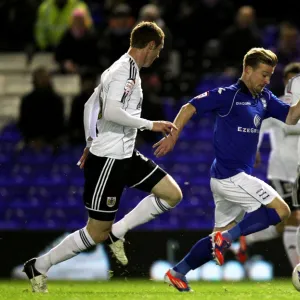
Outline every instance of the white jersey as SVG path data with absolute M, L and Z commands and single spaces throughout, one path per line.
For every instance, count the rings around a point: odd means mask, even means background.
M 271 148 L 271 152 L 269 158 L 267 176 L 269 180 L 275 179 L 284 181 L 293 182 L 295 181 L 297 174 L 297 153 L 298 135 L 288 135 L 287 132 L 290 128 L 295 127 L 292 125 L 288 125 L 276 119 L 272 118 L 268 118 L 262 122 L 259 139 L 259 146 L 265 133 L 269 132 L 270 138 Z M 291 103 L 288 97 L 284 96 L 280 99 L 289 104 Z
M 293 105 L 297 103 L 300 99 L 300 74 L 299 74 L 294 77 L 290 79 L 286 87 L 285 92 L 285 97 L 287 101 Z M 298 148 L 297 155 L 297 161 L 299 165 L 300 163 L 300 140 L 299 135 L 298 136 L 298 143 L 297 150 Z M 299 123 L 295 126 L 295 130 L 296 132 L 298 128 L 298 134 L 299 134 L 300 134 L 299 129 L 300 129 L 300 125 Z
M 95 90 L 88 102 L 94 104 L 85 115 L 85 124 L 86 136 L 91 136 L 93 139 L 90 151 L 95 155 L 103 157 L 107 157 L 117 159 L 122 159 L 131 157 L 134 149 L 137 132 L 137 128 L 123 126 L 115 122 L 109 120 L 105 115 L 105 111 L 107 107 L 121 104 L 121 108 L 134 117 L 140 118 L 143 95 L 141 85 L 141 79 L 139 73 L 139 69 L 136 63 L 130 55 L 126 53 L 118 60 L 106 70 L 102 74 L 99 86 Z M 94 127 L 96 118 L 97 134 Z

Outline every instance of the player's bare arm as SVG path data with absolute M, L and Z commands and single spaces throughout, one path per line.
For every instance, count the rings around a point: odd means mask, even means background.
M 196 108 L 191 104 L 190 103 L 183 105 L 176 117 L 173 123 L 174 123 L 178 130 L 172 130 L 170 135 L 162 139 L 157 143 L 152 148 L 156 148 L 155 153 L 154 153 L 156 157 L 160 157 L 165 155 L 173 149 L 180 134 L 186 124 L 196 112 Z
M 298 122 L 300 118 L 300 102 L 299 100 L 296 104 L 290 107 L 285 123 L 289 125 L 296 125 Z
M 77 165 L 81 168 L 79 169 L 83 169 L 84 167 L 85 162 L 89 152 L 90 146 L 88 147 L 87 145 L 84 150 L 82 155 L 77 163 Z M 92 142 L 92 139 L 91 140 Z

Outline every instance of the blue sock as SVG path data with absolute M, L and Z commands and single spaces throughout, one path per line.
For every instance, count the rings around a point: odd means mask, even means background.
M 185 275 L 191 270 L 193 270 L 199 267 L 205 263 L 213 259 L 212 252 L 212 246 L 211 239 L 208 235 L 208 237 L 202 239 L 197 242 L 192 248 L 189 253 L 185 256 L 183 260 L 178 263 L 173 269 L 177 272 L 181 273 L 181 274 Z
M 245 236 L 250 234 L 256 232 L 260 231 L 272 225 L 275 225 L 281 222 L 281 219 L 275 209 L 271 208 L 267 208 L 266 206 L 261 206 L 260 208 L 246 215 L 244 219 L 231 229 L 227 231 L 230 236 L 230 239 L 233 241 L 240 237 L 241 235 Z

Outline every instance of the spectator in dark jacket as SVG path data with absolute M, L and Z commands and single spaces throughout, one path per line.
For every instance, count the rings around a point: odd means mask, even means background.
M 92 28 L 88 26 L 88 17 L 87 12 L 83 9 L 77 8 L 79 9 L 75 9 L 72 15 L 71 26 L 65 33 L 62 38 L 55 51 L 55 60 L 60 64 L 62 73 L 79 73 L 83 72 L 88 69 L 92 69 L 97 71 L 99 67 L 98 60 L 98 56 L 99 56 L 97 44 L 98 42 L 97 37 L 95 33 Z
M 262 42 L 260 33 L 256 26 L 256 20 L 255 11 L 253 7 L 249 6 L 241 6 L 236 15 L 236 19 L 234 24 L 227 29 L 221 37 L 221 57 L 224 64 L 224 70 L 230 75 L 236 76 L 242 68 L 241 62 L 242 62 L 245 52 L 254 47 L 262 47 Z
M 19 120 L 19 127 L 22 133 L 25 143 L 37 149 L 41 148 L 46 145 L 50 145 L 55 146 L 64 130 L 64 110 L 63 99 L 52 88 L 49 72 L 45 68 L 41 67 L 34 71 L 33 76 L 33 83 L 34 87 L 33 91 L 23 97 L 21 101 Z

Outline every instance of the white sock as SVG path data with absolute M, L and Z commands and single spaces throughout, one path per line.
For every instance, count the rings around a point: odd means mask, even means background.
M 132 229 L 153 219 L 157 216 L 173 208 L 166 201 L 155 196 L 152 194 L 146 197 L 132 210 L 119 221 L 112 226 L 112 232 L 116 237 L 120 238 L 124 237 L 128 230 Z
M 280 236 L 280 235 L 277 231 L 276 226 L 269 226 L 269 227 L 265 229 L 258 232 L 256 232 L 246 236 L 246 241 L 247 245 L 250 245 L 256 242 L 269 240 L 274 239 Z
M 92 239 L 87 231 L 86 227 L 83 228 L 67 236 L 62 242 L 52 249 L 47 253 L 42 256 L 38 257 L 35 263 L 36 269 L 41 273 L 45 275 L 50 268 L 52 266 L 61 262 L 69 259 L 77 255 L 81 252 L 95 245 L 95 243 Z
M 285 226 L 283 234 L 283 241 L 286 253 L 288 257 L 292 267 L 293 269 L 299 262 L 299 256 L 297 252 L 297 227 L 295 226 Z

